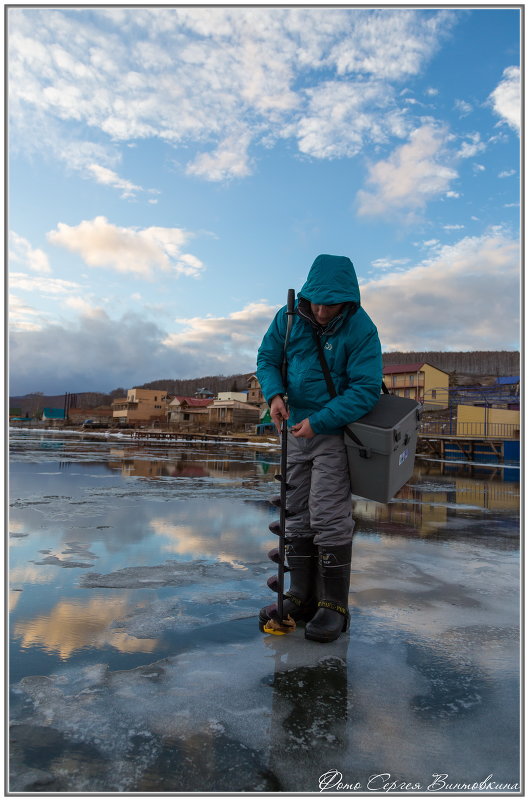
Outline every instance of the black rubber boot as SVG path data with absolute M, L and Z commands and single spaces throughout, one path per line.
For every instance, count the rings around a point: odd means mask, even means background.
M 285 541 L 285 551 L 286 561 L 290 570 L 290 588 L 284 595 L 283 609 L 285 618 L 288 614 L 297 622 L 305 622 L 310 620 L 317 611 L 316 584 L 318 550 L 311 539 L 301 537 Z M 271 619 L 273 611 L 277 611 L 277 604 L 273 603 L 261 609 L 259 613 L 259 628 L 263 632 L 263 626 Z
M 318 611 L 305 628 L 305 638 L 322 642 L 330 642 L 338 638 L 341 633 L 347 630 L 349 623 L 348 598 L 350 582 L 352 542 L 344 545 L 319 547 L 318 566 L 319 579 L 318 584 Z

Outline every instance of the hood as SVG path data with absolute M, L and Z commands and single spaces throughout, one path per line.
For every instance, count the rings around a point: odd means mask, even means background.
M 353 264 L 348 257 L 322 254 L 318 256 L 313 263 L 305 283 L 298 294 L 298 297 L 304 298 L 313 303 L 328 305 L 350 302 L 360 306 L 360 292 L 357 278 Z

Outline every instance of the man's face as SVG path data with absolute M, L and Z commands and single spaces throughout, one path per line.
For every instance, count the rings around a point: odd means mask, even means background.
M 329 305 L 316 304 L 311 302 L 310 304 L 312 313 L 317 323 L 323 326 L 327 324 L 339 314 L 345 304 L 344 303 Z

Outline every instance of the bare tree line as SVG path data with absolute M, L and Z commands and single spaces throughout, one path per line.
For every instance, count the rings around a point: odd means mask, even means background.
M 470 375 L 480 375 L 503 376 L 518 375 L 520 370 L 520 353 L 516 351 L 476 351 L 454 352 L 441 351 L 415 352 L 393 352 L 383 354 L 384 366 L 399 364 L 426 362 L 446 372 Z

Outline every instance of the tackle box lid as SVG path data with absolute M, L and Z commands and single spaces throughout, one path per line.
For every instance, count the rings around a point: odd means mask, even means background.
M 380 398 L 373 409 L 350 425 L 350 427 L 358 424 L 372 426 L 380 428 L 391 429 L 397 425 L 410 413 L 419 408 L 419 404 L 415 400 L 394 395 L 388 394 L 381 394 Z

